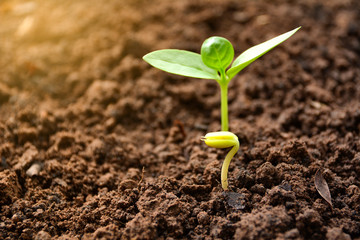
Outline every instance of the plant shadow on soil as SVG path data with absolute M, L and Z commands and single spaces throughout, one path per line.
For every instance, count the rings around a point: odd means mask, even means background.
M 360 28 L 360 2 L 355 0 L 340 1 L 330 0 L 323 4 L 313 0 L 302 1 L 190 1 L 109 1 L 105 4 L 98 1 L 27 2 L 8 0 L 0 3 L 0 70 L 0 207 L 0 239 L 263 239 L 348 239 L 360 237 Z M 156 49 L 175 48 L 199 52 L 201 43 L 211 35 L 224 36 L 233 43 L 237 54 L 252 46 L 301 25 L 302 29 L 290 39 L 251 65 L 231 82 L 229 90 L 229 117 L 231 131 L 237 135 L 241 143 L 240 150 L 230 164 L 229 183 L 232 191 L 224 194 L 219 183 L 221 163 L 227 151 L 208 148 L 199 140 L 205 133 L 220 130 L 220 97 L 216 82 L 172 76 L 152 68 L 140 59 L 143 55 Z M 314 185 L 314 174 L 321 167 L 332 196 L 333 210 L 318 194 Z

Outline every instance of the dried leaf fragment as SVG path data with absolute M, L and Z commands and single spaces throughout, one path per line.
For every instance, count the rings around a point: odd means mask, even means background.
M 331 196 L 328 185 L 322 174 L 322 170 L 321 172 L 320 169 L 318 169 L 315 175 L 315 181 L 314 179 L 315 185 L 315 186 L 318 192 L 330 206 L 332 210 L 332 208 Z

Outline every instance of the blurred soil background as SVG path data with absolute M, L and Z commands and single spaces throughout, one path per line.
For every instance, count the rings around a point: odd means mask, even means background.
M 88 0 L 40 1 L 0 0 L 0 239 L 360 239 L 360 4 L 359 0 L 298 1 L 292 0 L 254 1 L 218 0 L 154 0 L 102 1 Z M 248 48 L 299 26 L 303 26 L 294 36 L 251 65 L 233 79 L 229 89 L 229 111 L 230 129 L 238 136 L 241 143 L 240 150 L 230 165 L 229 180 L 231 191 L 224 193 L 219 182 L 221 164 L 227 150 L 210 149 L 199 140 L 202 135 L 220 129 L 220 92 L 215 81 L 174 76 L 152 68 L 140 58 L 148 52 L 167 47 L 199 52 L 203 40 L 214 35 L 226 37 L 234 44 L 236 56 Z M 332 194 L 333 209 L 321 197 L 314 186 L 314 175 L 320 168 Z

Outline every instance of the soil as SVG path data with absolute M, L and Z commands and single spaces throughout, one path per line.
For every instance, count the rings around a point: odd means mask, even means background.
M 273 0 L 238 1 L 208 0 L 201 1 L 187 0 L 170 1 L 160 0 L 105 1 L 87 0 L 39 1 L 2 0 L 0 4 L 0 214 L 0 239 L 360 239 L 360 4 L 358 0 L 297 1 Z M 220 130 L 220 91 L 215 81 L 188 78 L 171 75 L 151 67 L 140 58 L 145 54 L 156 49 L 175 48 L 198 52 L 204 39 L 213 35 L 226 37 L 235 45 L 236 56 L 245 49 L 299 26 L 303 27 L 293 37 L 248 67 L 231 82 L 229 90 L 229 109 L 230 129 L 238 136 L 241 143 L 240 150 L 230 164 L 229 175 L 230 191 L 224 193 L 219 182 L 221 164 L 228 150 L 208 148 L 199 138 L 207 133 Z M 319 194 L 314 186 L 314 176 L 320 168 L 331 192 L 333 209 Z

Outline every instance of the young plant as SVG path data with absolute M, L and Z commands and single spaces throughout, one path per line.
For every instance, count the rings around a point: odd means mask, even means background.
M 250 48 L 240 55 L 233 61 L 234 53 L 234 49 L 232 45 L 227 39 L 220 37 L 211 37 L 205 40 L 201 48 L 201 54 L 183 50 L 171 49 L 158 50 L 150 53 L 144 56 L 143 59 L 151 65 L 166 72 L 189 77 L 207 79 L 213 79 L 217 81 L 220 86 L 221 92 L 221 131 L 228 131 L 228 101 L 227 99 L 228 85 L 233 77 L 247 66 L 260 57 L 293 35 L 300 27 L 276 37 L 265 42 Z
M 221 173 L 221 181 L 222 187 L 224 190 L 228 190 L 228 186 L 227 175 L 230 162 L 233 157 L 237 152 L 239 149 L 240 144 L 236 135 L 230 132 L 226 131 L 218 131 L 220 132 L 215 132 L 207 133 L 202 139 L 208 146 L 216 148 L 227 148 L 232 147 L 232 148 L 226 156 L 222 166 Z
M 271 39 L 265 42 L 248 49 L 240 55 L 233 61 L 234 55 L 234 49 L 231 43 L 225 38 L 216 36 L 206 39 L 202 45 L 201 50 L 201 54 L 183 50 L 171 49 L 157 50 L 146 55 L 142 58 L 151 65 L 157 68 L 167 72 L 179 75 L 196 78 L 213 79 L 217 81 L 220 87 L 221 93 L 221 132 L 209 133 L 203 139 L 207 145 L 213 147 L 224 148 L 233 146 L 233 149 L 227 155 L 222 168 L 221 176 L 223 189 L 227 191 L 227 173 L 229 164 L 231 159 L 239 148 L 239 143 L 237 137 L 233 134 L 228 132 L 228 85 L 234 76 L 251 63 L 293 35 L 300 27 Z

